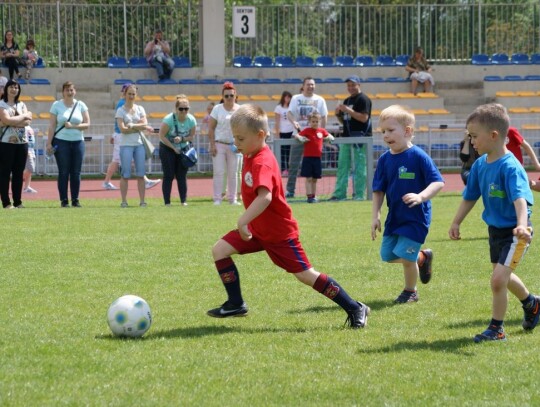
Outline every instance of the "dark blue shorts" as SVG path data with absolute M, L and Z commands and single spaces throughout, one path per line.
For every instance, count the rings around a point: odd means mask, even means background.
M 489 235 L 490 255 L 491 263 L 503 265 L 515 270 L 528 249 L 529 245 L 525 240 L 519 239 L 512 234 L 513 228 L 497 228 L 493 226 L 489 226 L 488 231 Z M 532 234 L 532 227 L 529 226 Z
M 303 157 L 301 171 L 301 177 L 312 178 L 318 179 L 322 178 L 322 162 L 320 157 Z

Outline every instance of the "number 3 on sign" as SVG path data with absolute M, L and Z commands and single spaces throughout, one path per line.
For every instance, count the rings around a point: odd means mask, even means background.
M 234 37 L 241 38 L 256 38 L 256 16 L 255 7 L 233 7 L 233 33 Z

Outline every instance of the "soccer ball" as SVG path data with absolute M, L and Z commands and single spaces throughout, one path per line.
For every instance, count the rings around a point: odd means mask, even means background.
M 150 308 L 147 302 L 143 299 L 134 295 L 125 295 L 115 300 L 109 307 L 107 315 L 108 324 L 113 334 L 123 337 L 141 337 L 150 328 L 152 321 L 152 317 Z

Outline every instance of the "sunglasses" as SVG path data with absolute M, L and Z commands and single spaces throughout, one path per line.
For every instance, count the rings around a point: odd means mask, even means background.
M 189 111 L 190 108 L 188 107 L 178 107 L 178 109 L 177 107 L 178 111 L 187 111 L 185 112 Z
M 236 96 L 233 94 L 226 94 L 222 96 L 225 98 L 232 98 Z

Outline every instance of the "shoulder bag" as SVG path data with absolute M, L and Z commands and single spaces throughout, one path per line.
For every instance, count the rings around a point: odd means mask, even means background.
M 198 159 L 198 155 L 197 150 L 192 146 L 194 145 L 190 142 L 187 143 L 189 144 L 180 150 L 180 160 L 183 167 L 187 169 L 193 167 L 197 163 Z M 178 136 L 178 130 L 176 116 L 173 115 L 175 130 L 176 135 Z
M 155 150 L 155 146 L 152 143 L 141 130 L 139 133 L 143 146 L 144 144 L 145 152 L 145 157 L 148 161 L 153 155 Z
M 61 130 L 65 128 L 65 124 L 64 124 L 57 129 L 56 129 L 54 133 L 51 142 L 51 146 L 54 141 L 56 136 Z M 73 107 L 73 108 L 66 122 L 69 122 L 79 102 L 77 101 Z

